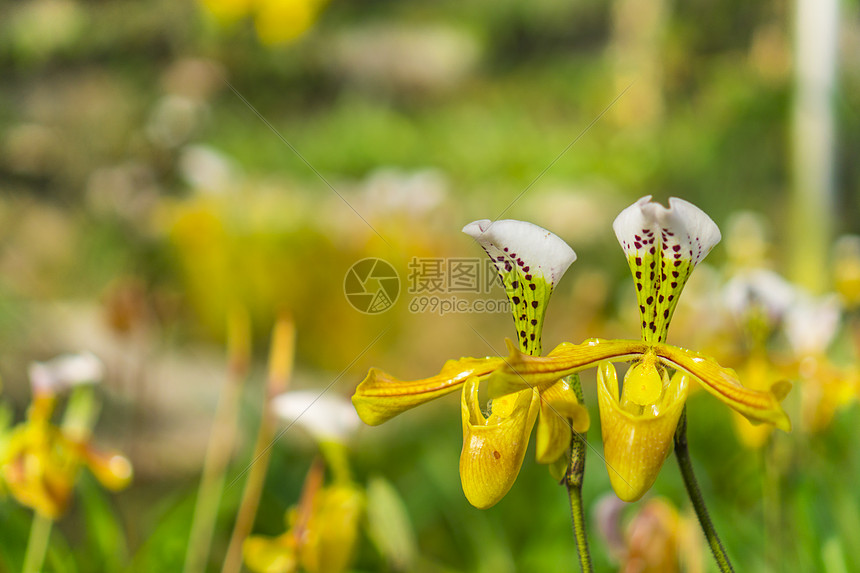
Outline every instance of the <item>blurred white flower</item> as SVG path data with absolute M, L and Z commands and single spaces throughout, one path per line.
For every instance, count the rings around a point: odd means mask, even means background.
M 806 293 L 799 293 L 796 299 L 787 312 L 785 318 L 785 333 L 794 352 L 800 356 L 815 356 L 823 354 L 832 341 L 838 329 L 841 316 L 841 306 L 837 295 L 832 293 L 824 296 L 814 297 Z
M 758 268 L 741 272 L 728 281 L 724 287 L 723 298 L 725 306 L 737 320 L 742 321 L 752 312 L 764 312 L 768 324 L 772 327 L 779 323 L 797 296 L 796 289 L 787 281 L 775 272 L 765 269 Z
M 336 395 L 320 394 L 318 390 L 298 390 L 284 393 L 274 398 L 271 406 L 274 413 L 289 425 L 296 424 L 302 427 L 319 442 L 330 442 L 347 443 L 361 422 L 354 408 L 348 399 Z
M 100 359 L 90 352 L 84 352 L 75 354 L 64 354 L 44 362 L 32 362 L 28 369 L 29 376 L 34 393 L 56 393 L 80 385 L 100 383 L 104 376 L 104 366 Z
M 212 193 L 222 193 L 235 187 L 238 183 L 238 171 L 236 166 L 230 158 L 221 152 L 211 147 L 202 145 L 191 145 L 183 148 L 179 161 L 179 167 L 180 173 L 186 183 L 197 191 Z

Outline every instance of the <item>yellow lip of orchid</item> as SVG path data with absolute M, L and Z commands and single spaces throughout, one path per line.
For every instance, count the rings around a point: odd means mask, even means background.
M 674 433 L 686 399 L 689 376 L 678 371 L 670 382 L 663 376 L 665 384 L 660 390 L 660 396 L 638 412 L 635 403 L 625 403 L 623 396 L 619 397 L 617 374 L 613 365 L 605 361 L 598 367 L 598 395 L 605 460 L 612 487 L 621 500 L 631 502 L 640 499 L 652 486 L 665 460 L 672 451 Z M 651 376 L 640 371 L 644 364 L 640 362 L 630 366 L 624 384 L 636 387 L 641 378 Z
M 495 400 L 492 405 L 492 413 L 486 418 L 478 405 L 478 379 L 470 378 L 463 387 L 461 406 L 464 439 L 460 460 L 460 474 L 464 493 L 471 504 L 480 509 L 486 509 L 496 504 L 511 489 L 523 462 L 531 431 L 540 410 L 540 398 L 536 391 L 527 389 Z

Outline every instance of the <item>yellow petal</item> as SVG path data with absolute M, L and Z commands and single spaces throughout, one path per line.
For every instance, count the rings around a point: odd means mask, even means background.
M 378 425 L 407 410 L 456 390 L 470 376 L 483 377 L 503 364 L 503 358 L 462 358 L 446 362 L 439 374 L 429 378 L 413 381 L 401 381 L 378 369 L 372 368 L 365 379 L 357 388 L 352 398 L 353 404 L 361 419 L 369 425 Z
M 291 533 L 275 538 L 271 538 L 260 536 L 250 536 L 243 542 L 243 555 L 246 567 L 255 573 L 294 573 L 297 569 L 297 561 L 294 537 Z
M 469 502 L 479 509 L 489 508 L 499 501 L 509 490 L 515 481 L 524 458 L 532 428 L 540 408 L 540 398 L 535 390 L 523 390 L 504 401 L 513 400 L 513 405 L 508 416 L 491 415 L 489 420 L 483 416 L 478 406 L 478 378 L 472 377 L 464 385 L 461 406 L 464 440 L 460 460 L 460 473 L 463 490 Z
M 90 470 L 101 484 L 112 491 L 118 491 L 128 486 L 131 482 L 133 474 L 132 466 L 128 458 L 116 452 L 100 452 L 88 446 L 83 446 L 83 455 Z
M 528 388 L 535 388 L 542 391 L 568 375 L 593 366 L 602 361 L 614 361 L 625 360 L 642 354 L 648 349 L 649 345 L 641 341 L 623 340 L 610 340 L 593 338 L 585 341 L 581 344 L 562 343 L 545 357 L 532 356 L 522 353 L 508 340 L 506 341 L 510 355 L 504 361 L 504 365 L 493 373 L 488 380 L 488 391 L 491 398 Z
M 788 381 L 780 381 L 773 384 L 768 391 L 759 391 L 746 388 L 742 385 L 734 370 L 721 367 L 713 358 L 693 351 L 663 344 L 654 345 L 655 353 L 668 364 L 690 374 L 699 381 L 704 388 L 724 403 L 754 422 L 764 422 L 772 424 L 786 432 L 790 431 L 791 427 L 790 421 L 780 404 L 792 387 Z
M 590 424 L 590 420 L 588 410 L 578 403 L 574 392 L 567 380 L 562 380 L 541 394 L 541 403 L 536 435 L 536 459 L 538 463 L 551 464 L 566 454 L 571 438 L 571 421 L 576 432 L 581 433 L 587 431 Z
M 605 460 L 612 487 L 620 499 L 629 502 L 639 500 L 653 484 L 665 460 L 672 450 L 674 433 L 686 399 L 689 377 L 680 373 L 675 375 L 658 404 L 656 413 L 646 408 L 642 414 L 636 415 L 622 409 L 617 398 L 617 374 L 613 365 L 605 363 L 598 368 L 598 395 Z
M 310 573 L 340 573 L 349 569 L 358 537 L 359 524 L 364 510 L 364 496 L 362 491 L 352 484 L 328 486 L 319 491 L 313 502 L 313 510 L 299 545 L 299 554 L 302 568 Z

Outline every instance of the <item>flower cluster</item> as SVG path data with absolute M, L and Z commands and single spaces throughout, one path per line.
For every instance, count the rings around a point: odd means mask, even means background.
M 487 508 L 499 501 L 513 485 L 522 463 L 533 425 L 537 424 L 537 461 L 555 467 L 565 463 L 572 432 L 584 432 L 589 426 L 588 413 L 570 387 L 567 377 L 590 367 L 598 370 L 598 401 L 607 470 L 616 495 L 627 502 L 637 500 L 651 487 L 672 447 L 672 441 L 691 383 L 696 382 L 712 395 L 753 422 L 764 422 L 789 432 L 791 423 L 779 404 L 791 388 L 787 381 L 774 381 L 765 389 L 744 388 L 736 373 L 704 354 L 666 344 L 666 336 L 681 293 L 694 268 L 722 238 L 716 224 L 701 210 L 682 199 L 670 198 L 668 208 L 644 197 L 621 212 L 612 225 L 633 273 L 641 323 L 641 340 L 589 339 L 579 344 L 564 343 L 541 357 L 541 333 L 551 292 L 577 256 L 564 241 L 547 230 L 522 221 L 477 221 L 466 226 L 463 231 L 475 238 L 495 264 L 512 306 L 518 344 L 508 341 L 508 357 L 464 358 L 447 362 L 437 376 L 407 382 L 373 368 L 353 395 L 353 404 L 363 421 L 374 426 L 429 400 L 460 390 L 464 437 L 460 463 L 461 482 L 467 499 L 476 507 Z M 614 362 L 631 362 L 620 388 Z M 483 384 L 491 401 L 483 409 L 478 400 L 478 388 Z

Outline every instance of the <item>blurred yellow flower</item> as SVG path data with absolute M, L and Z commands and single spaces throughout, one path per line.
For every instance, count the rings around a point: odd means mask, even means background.
M 218 22 L 225 24 L 229 24 L 236 21 L 250 13 L 256 3 L 256 0 L 199 0 L 204 9 L 210 13 Z
M 308 31 L 317 19 L 328 0 L 200 0 L 203 7 L 209 13 L 221 24 L 229 25 L 249 15 L 253 16 L 255 29 L 261 42 L 271 46 L 295 41 Z
M 349 569 L 358 535 L 359 522 L 364 511 L 364 495 L 361 489 L 350 483 L 341 481 L 328 486 L 322 486 L 322 466 L 316 463 L 310 470 L 303 491 L 299 506 L 288 511 L 286 516 L 287 532 L 277 537 L 250 536 L 244 541 L 243 552 L 247 567 L 257 573 L 289 573 L 301 570 L 311 573 L 339 573 Z
M 112 490 L 122 489 L 130 483 L 132 471 L 129 461 L 118 453 L 104 454 L 96 451 L 89 444 L 73 439 L 62 429 L 50 423 L 55 401 L 53 396 L 37 395 L 29 411 L 28 420 L 12 430 L 0 452 L 0 477 L 5 487 L 18 502 L 33 509 L 45 517 L 56 519 L 66 511 L 81 466 L 86 465 L 104 486 Z
M 802 395 L 801 406 L 801 421 L 804 429 L 813 433 L 826 430 L 838 409 L 856 400 L 860 375 L 855 365 L 845 367 L 837 365 L 828 357 L 828 350 L 838 331 L 842 313 L 842 306 L 835 294 L 814 297 L 801 292 L 785 316 L 785 332 L 794 354 L 794 364 Z

